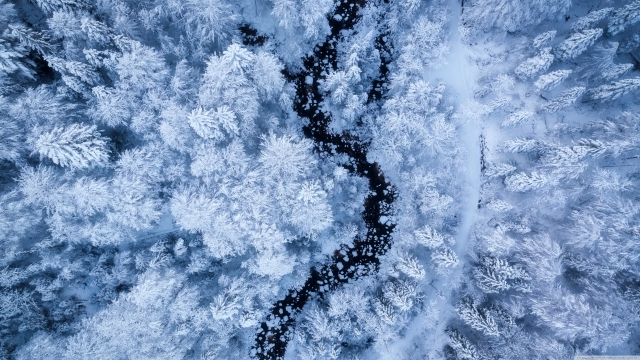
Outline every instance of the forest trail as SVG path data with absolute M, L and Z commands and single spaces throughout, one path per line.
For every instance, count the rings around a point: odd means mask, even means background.
M 433 82 L 443 82 L 456 98 L 456 109 L 462 117 L 459 131 L 462 143 L 466 151 L 464 165 L 466 200 L 461 206 L 461 222 L 457 233 L 455 237 L 456 243 L 453 247 L 460 261 L 460 265 L 449 278 L 435 275 L 430 284 L 434 290 L 431 294 L 426 294 L 425 303 L 432 303 L 439 315 L 437 324 L 431 324 L 431 320 L 424 314 L 419 315 L 407 326 L 406 334 L 414 334 L 395 343 L 392 351 L 400 355 L 410 348 L 412 342 L 424 341 L 423 335 L 427 332 L 431 334 L 445 334 L 445 329 L 448 324 L 448 319 L 458 316 L 455 310 L 451 292 L 446 290 L 455 287 L 464 273 L 468 242 L 472 228 L 477 218 L 479 202 L 480 201 L 482 129 L 479 122 L 465 115 L 464 110 L 471 108 L 473 101 L 473 86 L 477 71 L 477 67 L 469 61 L 470 49 L 463 44 L 458 30 L 462 9 L 461 0 L 451 0 L 450 5 L 451 21 L 450 30 L 451 34 L 449 39 L 450 51 L 446 58 L 446 64 L 435 71 L 431 69 L 425 69 L 427 78 L 431 78 Z M 440 338 L 435 341 L 447 342 L 446 338 Z
M 456 236 L 456 244 L 454 249 L 462 261 L 466 253 L 467 244 L 472 226 L 475 223 L 480 199 L 481 171 L 481 146 L 482 129 L 480 123 L 474 119 L 466 117 L 462 119 L 460 131 L 462 142 L 466 149 L 465 181 L 467 193 L 467 201 L 463 204 L 462 219 L 460 227 Z M 446 85 L 452 88 L 457 95 L 457 106 L 459 112 L 471 108 L 473 101 L 473 86 L 477 71 L 477 67 L 468 61 L 470 49 L 463 44 L 458 29 L 461 23 L 460 18 L 463 10 L 460 0 L 451 0 L 451 45 L 450 52 L 446 59 L 447 63 L 439 74 Z

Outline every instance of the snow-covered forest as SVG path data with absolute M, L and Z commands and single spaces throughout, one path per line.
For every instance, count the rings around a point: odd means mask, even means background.
M 0 359 L 270 359 L 413 360 L 572 359 L 577 355 L 640 355 L 640 0 L 0 0 Z

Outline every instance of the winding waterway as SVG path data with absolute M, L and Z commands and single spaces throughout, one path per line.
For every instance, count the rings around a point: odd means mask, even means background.
M 377 271 L 380 263 L 379 258 L 391 248 L 391 234 L 395 225 L 389 223 L 381 224 L 381 217 L 390 215 L 391 205 L 396 197 L 394 189 L 386 180 L 377 163 L 371 163 L 367 161 L 368 144 L 349 132 L 337 134 L 330 132 L 329 127 L 332 118 L 320 108 L 324 97 L 319 88 L 319 80 L 331 70 L 337 69 L 337 51 L 336 47 L 341 39 L 343 30 L 351 30 L 359 19 L 358 11 L 365 5 L 364 1 L 344 1 L 336 4 L 333 12 L 328 16 L 331 32 L 324 42 L 316 46 L 312 55 L 303 59 L 303 69 L 295 73 L 286 73 L 288 80 L 296 85 L 297 95 L 294 106 L 295 110 L 300 117 L 308 119 L 309 123 L 303 130 L 305 135 L 314 141 L 316 150 L 329 156 L 338 154 L 347 155 L 350 160 L 345 166 L 352 172 L 367 179 L 370 192 L 365 201 L 362 216 L 367 228 L 366 236 L 355 238 L 352 246 L 343 245 L 327 263 L 312 268 L 309 277 L 302 288 L 290 290 L 286 296 L 275 304 L 256 337 L 255 356 L 260 359 L 278 359 L 284 356 L 290 336 L 290 331 L 295 324 L 295 316 L 313 296 L 320 296 L 353 279 Z M 386 89 L 389 62 L 391 56 L 386 34 L 382 33 L 376 37 L 375 44 L 381 55 L 381 59 L 378 77 L 372 83 L 371 89 L 368 94 L 368 102 L 374 102 L 382 98 Z M 252 42 L 260 38 L 255 31 L 244 29 L 245 41 Z

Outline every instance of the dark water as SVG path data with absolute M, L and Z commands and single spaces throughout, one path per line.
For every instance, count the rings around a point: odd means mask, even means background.
M 297 96 L 294 107 L 299 116 L 309 119 L 309 124 L 303 129 L 306 136 L 314 141 L 317 152 L 328 156 L 339 154 L 347 155 L 350 161 L 344 166 L 354 173 L 368 179 L 370 193 L 365 200 L 362 216 L 367 228 L 366 237 L 356 237 L 351 247 L 343 245 L 326 264 L 312 268 L 309 277 L 302 288 L 298 290 L 290 290 L 286 296 L 274 305 L 268 318 L 269 322 L 262 322 L 260 330 L 256 337 L 255 356 L 260 359 L 277 359 L 284 356 L 291 330 L 295 324 L 295 315 L 300 312 L 309 299 L 315 296 L 320 296 L 355 278 L 377 271 L 380 263 L 379 257 L 390 249 L 393 224 L 380 224 L 381 216 L 390 215 L 392 204 L 395 198 L 394 188 L 387 182 L 377 163 L 370 163 L 366 161 L 368 144 L 362 141 L 355 135 L 348 132 L 337 134 L 329 132 L 330 115 L 323 113 L 320 108 L 324 96 L 319 89 L 319 79 L 323 78 L 321 72 L 337 68 L 337 52 L 336 47 L 341 37 L 340 31 L 352 29 L 359 19 L 358 10 L 366 4 L 362 1 L 344 1 L 337 4 L 329 19 L 331 33 L 322 44 L 316 46 L 312 55 L 305 57 L 302 71 L 295 73 L 286 73 L 288 80 L 297 86 Z M 381 63 L 378 76 L 372 83 L 368 101 L 373 103 L 383 97 L 386 87 L 390 57 L 386 34 L 381 33 L 374 42 L 381 55 Z M 246 29 L 245 41 L 250 45 L 259 37 L 254 30 Z M 305 82 L 306 76 L 311 76 L 314 80 L 311 86 Z M 336 14 L 340 15 L 339 20 L 335 19 Z

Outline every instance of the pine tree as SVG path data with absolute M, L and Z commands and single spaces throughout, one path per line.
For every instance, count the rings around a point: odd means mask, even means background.
M 296 261 L 296 257 L 289 254 L 284 246 L 281 245 L 259 251 L 248 267 L 249 271 L 254 274 L 261 276 L 267 276 L 272 280 L 279 280 L 284 276 L 293 272 Z
M 481 310 L 475 305 L 473 301 L 465 300 L 460 303 L 456 308 L 457 313 L 463 321 L 473 329 L 480 331 L 489 336 L 499 336 L 500 332 L 494 318 L 485 310 Z
M 453 250 L 448 247 L 444 247 L 432 252 L 431 257 L 432 261 L 436 264 L 439 269 L 452 267 L 456 267 L 459 263 L 458 257 Z
M 47 18 L 48 33 L 53 39 L 57 40 L 61 39 L 74 40 L 85 38 L 84 37 L 81 27 L 81 20 L 76 15 L 76 14 L 63 11 L 55 11 L 51 16 Z
M 640 21 L 640 0 L 636 0 L 631 3 L 626 5 L 620 9 L 617 10 L 611 18 L 608 25 L 608 30 L 611 35 L 615 35 L 625 30 L 625 28 L 636 23 L 636 22 Z
M 87 36 L 90 40 L 95 42 L 99 44 L 106 44 L 110 42 L 111 36 L 109 28 L 103 23 L 93 19 L 88 16 L 86 16 L 81 19 L 81 29 Z
M 546 71 L 550 67 L 553 62 L 554 56 L 551 52 L 551 48 L 549 47 L 541 50 L 539 54 L 533 57 L 528 59 L 517 67 L 515 71 L 516 76 L 522 80 L 530 78 L 541 72 Z
M 403 313 L 409 311 L 413 308 L 417 295 L 416 285 L 408 281 L 398 281 L 396 282 L 388 282 L 383 287 L 383 291 L 385 299 Z
M 507 164 L 496 164 L 498 165 L 493 165 L 489 166 L 487 170 L 485 171 L 484 175 L 490 178 L 497 177 L 506 176 L 512 173 L 517 169 L 515 166 Z
M 425 274 L 425 270 L 416 257 L 407 253 L 400 253 L 396 255 L 397 263 L 397 268 L 408 276 L 417 280 L 424 278 Z
M 545 20 L 554 18 L 563 13 L 570 7 L 572 1 L 566 0 L 542 0 L 520 1 L 484 0 L 475 0 L 470 7 L 465 4 L 464 20 L 477 26 L 484 30 L 488 30 L 495 27 L 507 31 L 516 31 L 525 26 L 538 24 Z
M 323 90 L 330 93 L 332 101 L 337 104 L 341 104 L 351 93 L 350 88 L 350 78 L 345 71 L 331 71 L 328 76 L 324 79 L 322 84 Z
M 252 64 L 254 60 L 255 55 L 250 51 L 246 49 L 238 44 L 232 44 L 224 51 L 222 56 L 222 60 L 225 65 L 229 66 L 232 71 L 236 71 L 241 73 L 249 69 Z
M 323 26 L 326 21 L 326 17 L 334 5 L 334 2 L 330 0 L 302 0 L 300 11 L 300 19 L 305 28 L 304 37 L 308 39 L 314 39 L 318 37 Z
M 39 153 L 42 157 L 50 158 L 54 163 L 64 167 L 79 168 L 87 168 L 93 166 L 105 165 L 109 159 L 106 139 L 100 136 L 95 125 L 73 124 L 67 128 L 57 127 L 50 131 L 41 133 L 37 138 L 34 143 L 35 152 Z
M 507 190 L 515 192 L 524 192 L 537 189 L 549 183 L 552 180 L 547 176 L 536 172 L 532 172 L 530 177 L 526 175 L 526 174 L 522 172 L 508 177 L 505 179 L 505 183 Z
M 505 212 L 509 211 L 513 209 L 513 206 L 507 202 L 497 199 L 493 199 L 487 204 L 487 208 L 488 208 L 493 211 L 498 212 Z
M 3 113 L 0 119 L 0 160 L 16 161 L 20 157 L 20 153 L 23 147 L 23 133 L 13 120 L 2 112 Z M 0 97 L 0 109 L 4 100 L 4 99 Z
M 541 149 L 541 145 L 539 141 L 532 139 L 516 139 L 514 140 L 506 140 L 501 146 L 501 150 L 506 152 L 519 153 L 533 152 Z
M 501 124 L 501 126 L 506 127 L 516 126 L 526 121 L 531 118 L 534 114 L 533 112 L 524 110 L 520 110 L 510 114 Z
M 10 74 L 18 72 L 27 77 L 33 78 L 33 72 L 30 68 L 33 64 L 26 58 L 28 51 L 25 47 L 19 44 L 13 45 L 0 38 L 0 72 L 6 74 Z
M 235 115 L 227 106 L 221 106 L 215 111 L 198 108 L 192 111 L 188 119 L 190 125 L 199 136 L 205 139 L 211 139 L 218 142 L 223 140 L 229 136 L 237 136 L 239 131 L 239 130 Z
M 555 48 L 554 52 L 560 59 L 565 60 L 574 59 L 585 51 L 590 46 L 594 44 L 596 40 L 602 36 L 603 30 L 599 28 L 594 29 L 590 29 L 575 33 Z
M 524 282 L 532 279 L 520 266 L 510 265 L 506 260 L 488 256 L 483 258 L 480 264 L 474 269 L 474 277 L 479 288 L 486 293 L 498 293 L 513 288 L 517 290 L 528 292 L 530 289 Z
M 609 80 L 620 75 L 626 66 L 614 64 L 614 60 L 617 55 L 619 47 L 617 42 L 610 42 L 605 44 L 597 45 L 590 54 L 581 63 L 577 71 L 580 79 L 588 79 L 594 77 Z
M 592 12 L 585 16 L 578 18 L 578 20 L 572 24 L 571 29 L 574 31 L 581 31 L 590 28 L 598 22 L 608 17 L 610 13 L 614 10 L 612 7 L 608 7 Z
M 273 9 L 271 13 L 273 15 L 278 19 L 280 26 L 286 29 L 291 29 L 299 25 L 299 12 L 297 2 L 293 0 L 273 0 Z
M 316 161 L 311 154 L 312 146 L 309 141 L 301 139 L 295 136 L 285 135 L 278 137 L 271 132 L 268 136 L 262 136 L 261 151 L 258 160 L 265 172 L 274 181 L 293 180 L 309 174 Z
M 233 10 L 231 5 L 224 3 L 219 0 L 186 0 L 184 6 L 179 6 L 180 11 L 185 11 L 182 17 L 185 24 L 185 30 L 188 41 L 192 46 L 196 53 L 207 54 L 207 47 L 214 45 L 216 42 L 220 44 L 228 37 L 228 31 L 225 29 L 233 29 L 236 22 L 240 17 Z
M 540 34 L 535 37 L 532 42 L 534 47 L 536 48 L 540 48 L 546 44 L 556 36 L 557 32 L 556 30 L 552 30 Z
M 99 79 L 99 76 L 91 66 L 87 64 L 75 61 L 66 61 L 65 66 L 68 73 L 76 77 L 80 80 L 90 85 L 94 85 L 98 83 Z
M 270 99 L 274 98 L 278 93 L 282 91 L 285 83 L 285 81 L 282 75 L 283 66 L 275 56 L 264 51 L 259 53 L 255 56 L 253 65 L 251 69 L 251 75 L 260 92 L 265 98 Z
M 91 90 L 94 97 L 91 102 L 91 106 L 88 112 L 91 118 L 95 121 L 114 127 L 119 125 L 128 123 L 132 116 L 132 107 L 131 100 L 127 96 L 127 92 L 119 89 L 101 86 L 96 86 Z
M 596 88 L 591 91 L 591 97 L 596 100 L 605 101 L 618 99 L 620 97 L 639 88 L 640 88 L 640 77 L 636 77 L 617 81 L 610 84 L 600 86 Z
M 21 24 L 11 24 L 8 28 L 12 30 L 12 34 L 18 38 L 20 42 L 32 49 L 38 51 L 42 55 L 50 53 L 53 47 L 50 43 L 48 38 L 44 35 L 40 33 L 34 31 Z
M 437 231 L 432 228 L 428 226 L 424 226 L 424 227 L 420 229 L 415 231 L 414 234 L 416 241 L 432 251 L 444 245 L 444 237 L 437 232 Z
M 454 329 L 447 330 L 447 334 L 449 338 L 449 343 L 454 350 L 456 351 L 456 355 L 461 359 L 466 360 L 478 360 L 482 358 L 478 354 L 476 347 L 458 331 Z
M 289 220 L 292 224 L 298 228 L 302 234 L 311 235 L 323 230 L 329 227 L 333 221 L 333 216 L 331 208 L 326 199 L 326 192 L 319 186 L 318 182 L 312 181 L 303 183 L 295 200 L 292 206 L 291 213 Z
M 550 90 L 558 86 L 572 74 L 574 70 L 558 70 L 547 74 L 541 75 L 538 79 L 533 85 L 540 91 L 545 91 Z
M 86 8 L 90 6 L 89 3 L 82 0 L 35 0 L 36 3 L 46 14 L 50 14 L 57 10 L 62 10 L 66 12 L 72 12 L 75 10 Z
M 586 91 L 586 87 L 574 87 L 570 89 L 565 91 L 560 94 L 554 99 L 549 102 L 542 107 L 542 110 L 552 113 L 559 111 L 573 104 L 581 98 Z
M 161 87 L 167 79 L 168 71 L 166 64 L 162 56 L 155 50 L 136 41 L 132 41 L 128 45 L 123 47 L 123 55 L 117 59 L 117 63 L 115 69 L 118 75 L 117 86 L 123 89 L 137 91 L 142 91 L 148 89 Z
M 635 65 L 630 63 L 625 63 L 627 64 L 617 64 L 613 65 L 608 69 L 604 70 L 602 73 L 602 77 L 606 80 L 610 80 L 618 78 L 622 76 L 634 68 Z

